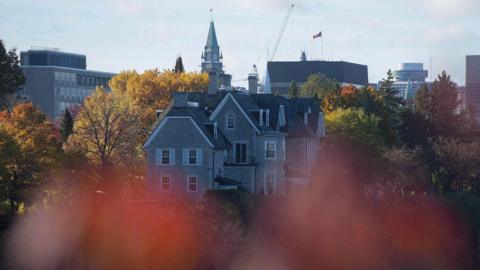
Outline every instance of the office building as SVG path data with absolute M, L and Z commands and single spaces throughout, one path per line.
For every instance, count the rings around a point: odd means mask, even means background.
M 21 67 L 26 78 L 26 83 L 23 88 L 19 91 L 19 95 L 27 100 L 31 101 L 47 114 L 49 117 L 54 118 L 62 116 L 65 110 L 73 106 L 81 105 L 84 99 L 93 92 L 97 86 L 101 86 L 110 91 L 108 83 L 115 74 L 113 73 L 87 70 L 87 63 L 85 55 L 63 52 L 57 49 L 40 48 L 42 49 L 31 49 L 20 54 L 21 63 Z
M 265 80 L 264 93 L 272 93 L 280 95 L 288 95 L 288 90 L 292 81 L 294 81 L 300 86 L 306 82 L 307 82 L 309 76 L 318 73 L 323 74 L 330 78 L 334 79 L 343 85 L 350 84 L 360 87 L 368 86 L 368 66 L 341 61 L 308 61 L 305 54 L 303 52 L 300 61 L 288 61 L 278 62 L 276 61 L 268 62 L 267 67 L 267 75 Z
M 471 55 L 466 57 L 466 89 L 465 93 L 466 103 L 474 108 L 480 116 L 480 55 Z

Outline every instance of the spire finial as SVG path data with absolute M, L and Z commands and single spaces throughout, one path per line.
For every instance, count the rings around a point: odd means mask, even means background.
M 210 14 L 210 21 L 213 22 L 214 21 L 213 12 L 213 8 L 210 8 L 209 12 Z

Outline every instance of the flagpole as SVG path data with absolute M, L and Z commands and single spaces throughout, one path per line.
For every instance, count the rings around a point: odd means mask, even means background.
M 323 53 L 323 34 L 322 32 L 321 39 L 321 60 L 324 60 Z

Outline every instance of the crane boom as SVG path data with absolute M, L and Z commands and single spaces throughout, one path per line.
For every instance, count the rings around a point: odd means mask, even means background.
M 286 16 L 285 17 L 282 25 L 278 36 L 273 48 L 272 53 L 269 58 L 269 62 L 273 60 L 280 43 L 283 35 L 285 31 L 287 25 L 291 14 L 295 6 L 296 5 L 292 3 L 289 10 L 288 11 Z

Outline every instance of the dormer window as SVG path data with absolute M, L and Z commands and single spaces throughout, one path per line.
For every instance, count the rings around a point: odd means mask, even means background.
M 235 128 L 235 117 L 233 113 L 228 113 L 226 117 L 226 129 L 229 130 L 234 130 Z

